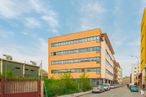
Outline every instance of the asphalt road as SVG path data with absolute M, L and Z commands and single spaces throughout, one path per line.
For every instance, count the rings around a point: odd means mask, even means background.
M 126 87 L 119 87 L 121 88 L 112 89 L 109 91 L 108 91 L 101 93 L 93 93 L 82 96 L 79 97 L 145 97 L 139 94 L 141 93 L 137 92 L 130 92 L 128 88 Z

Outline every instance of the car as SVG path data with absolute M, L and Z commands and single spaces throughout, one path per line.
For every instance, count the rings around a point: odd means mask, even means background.
M 117 88 L 114 86 L 116 85 L 111 85 L 110 88 L 111 89 Z
M 130 87 L 130 91 L 133 92 L 138 92 L 139 90 L 138 86 L 134 85 L 131 85 Z
M 131 83 L 128 85 L 129 90 L 131 86 L 135 84 Z
M 92 89 L 92 93 L 100 93 L 104 91 L 99 87 L 95 87 Z
M 106 91 L 109 90 L 110 90 L 110 85 L 108 84 L 103 84 L 103 86 Z
M 93 93 L 100 93 L 105 91 L 105 90 L 103 85 L 98 85 L 97 87 L 93 87 L 92 92 Z

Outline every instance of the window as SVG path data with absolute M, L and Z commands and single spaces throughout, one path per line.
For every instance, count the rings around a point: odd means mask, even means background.
M 54 65 L 55 64 L 67 64 L 74 63 L 85 62 L 96 61 L 96 63 L 99 63 L 100 62 L 100 58 L 95 58 L 97 57 L 93 58 L 85 58 L 75 59 L 65 60 L 61 60 L 50 62 Z
M 100 41 L 100 37 L 98 36 L 94 36 L 90 37 L 78 39 L 66 41 L 56 43 L 52 43 L 51 45 L 52 47 L 64 45 L 69 44 L 73 44 L 81 42 L 85 42 L 95 40 L 99 42 Z
M 92 72 L 101 73 L 101 72 L 100 68 L 81 68 L 79 69 L 71 69 L 57 70 L 52 70 L 51 73 L 65 73 L 69 72 L 73 73 L 78 72 L 78 73 L 83 72 Z
M 78 53 L 87 52 L 96 51 L 98 54 L 100 51 L 100 47 L 91 47 L 87 48 L 82 48 L 69 50 L 62 51 L 56 52 L 52 52 L 51 55 L 53 56 L 65 54 L 69 54 Z
M 16 67 L 16 69 L 20 69 L 20 67 Z
M 33 71 L 35 70 L 30 70 Z

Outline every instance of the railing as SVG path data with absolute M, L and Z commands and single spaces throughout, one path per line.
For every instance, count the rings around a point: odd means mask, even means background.
M 0 78 L 0 97 L 41 97 L 41 81 L 37 80 L 28 80 L 12 79 Z

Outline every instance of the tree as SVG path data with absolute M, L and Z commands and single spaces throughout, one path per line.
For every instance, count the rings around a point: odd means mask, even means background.
M 87 73 L 84 73 L 80 76 L 79 81 L 79 86 L 82 91 L 86 91 L 91 89 L 92 87 L 91 82 L 90 84 L 90 80 L 86 74 Z

